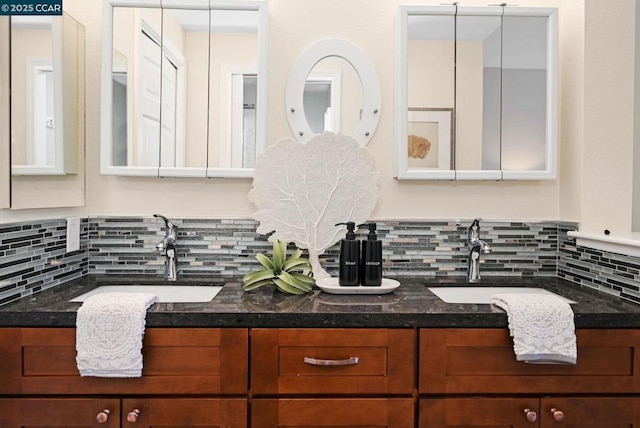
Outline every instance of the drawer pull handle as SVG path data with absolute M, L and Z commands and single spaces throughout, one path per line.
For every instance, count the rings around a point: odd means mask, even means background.
M 310 357 L 304 357 L 304 363 L 312 365 L 321 366 L 342 366 L 355 365 L 359 363 L 359 357 L 351 357 L 347 359 L 338 360 L 334 360 L 318 359 Z
M 524 413 L 528 422 L 532 422 L 530 423 L 536 422 L 537 418 L 537 413 L 528 408 L 526 408 L 525 410 L 524 408 Z
M 555 422 L 560 422 L 564 420 L 564 413 L 561 411 L 555 408 L 551 408 L 550 411 Z
M 110 411 L 111 410 L 105 409 L 96 415 L 96 421 L 99 423 L 97 424 L 102 424 L 107 423 L 110 415 Z
M 127 421 L 131 423 L 136 423 L 141 413 L 139 409 L 133 409 L 132 411 L 127 414 Z

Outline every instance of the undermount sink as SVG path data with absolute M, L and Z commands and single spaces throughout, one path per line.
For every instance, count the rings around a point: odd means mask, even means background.
M 576 302 L 544 289 L 535 287 L 493 287 L 471 286 L 452 287 L 448 286 L 440 287 L 428 287 L 429 290 L 442 300 L 447 303 L 474 304 L 489 304 L 491 297 L 496 294 L 507 293 L 514 294 L 539 294 L 556 296 L 569 303 L 576 303 Z
M 158 302 L 163 303 L 189 303 L 210 302 L 220 291 L 223 286 L 179 286 L 157 285 L 105 285 L 92 290 L 70 300 L 70 302 L 83 302 L 89 297 L 94 295 L 113 292 L 128 293 L 148 293 L 155 294 L 158 298 Z

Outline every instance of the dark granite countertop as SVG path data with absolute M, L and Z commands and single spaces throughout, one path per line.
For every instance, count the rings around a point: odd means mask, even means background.
M 209 303 L 155 303 L 147 313 L 147 327 L 295 327 L 299 328 L 350 327 L 394 328 L 405 327 L 439 328 L 450 327 L 479 328 L 488 327 L 507 328 L 506 314 L 500 309 L 490 304 L 447 304 L 428 290 L 427 286 L 466 285 L 462 280 L 439 279 L 399 278 L 401 286 L 391 293 L 382 295 L 335 295 L 325 293 L 317 289 L 305 295 L 295 296 L 264 288 L 245 293 L 239 279 L 220 278 L 216 280 L 183 277 L 178 285 L 224 285 L 223 290 Z M 0 327 L 74 327 L 79 303 L 70 303 L 69 300 L 100 285 L 111 284 L 154 284 L 171 285 L 158 278 L 92 275 L 61 285 L 0 308 Z M 539 277 L 530 279 L 510 278 L 483 278 L 478 286 L 531 286 L 544 288 L 575 301 L 573 306 L 576 328 L 640 328 L 640 305 L 624 302 L 612 296 L 556 278 Z

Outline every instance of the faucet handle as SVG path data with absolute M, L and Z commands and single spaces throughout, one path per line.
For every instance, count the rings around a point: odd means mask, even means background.
M 167 233 L 171 233 L 173 230 L 173 229 L 177 228 L 168 218 L 160 214 L 153 214 L 153 216 L 157 218 L 161 218 L 165 223 L 166 226 L 168 230 Z
M 479 218 L 475 218 L 467 230 L 467 239 L 469 243 L 473 242 L 479 238 L 480 226 L 480 222 L 481 218 L 477 217 Z

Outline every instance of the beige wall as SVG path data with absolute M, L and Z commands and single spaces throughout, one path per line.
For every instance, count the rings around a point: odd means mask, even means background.
M 585 12 L 584 93 L 584 120 L 581 218 L 585 231 L 600 233 L 609 228 L 614 234 L 631 231 L 633 167 L 634 93 L 634 81 L 635 61 L 634 57 L 635 23 L 635 0 L 616 0 L 614 8 L 610 3 L 596 0 L 587 0 Z
M 584 227 L 597 229 L 606 226 L 614 230 L 629 226 L 630 208 L 632 119 L 633 51 L 634 0 L 618 0 L 614 3 L 595 0 L 531 0 L 518 2 L 522 6 L 560 6 L 560 146 L 559 179 L 550 181 L 478 182 L 397 181 L 393 177 L 393 116 L 394 31 L 397 8 L 404 0 L 307 0 L 269 0 L 270 30 L 270 63 L 268 137 L 269 144 L 283 137 L 291 137 L 284 108 L 284 94 L 289 71 L 303 50 L 319 39 L 331 37 L 344 38 L 359 46 L 370 58 L 379 75 L 382 91 L 381 120 L 377 131 L 368 146 L 377 159 L 376 167 L 381 172 L 379 201 L 374 218 L 417 218 L 424 219 L 481 217 L 495 219 L 561 219 L 583 221 Z M 178 217 L 247 217 L 256 209 L 245 197 L 251 188 L 251 179 L 169 179 L 112 177 L 99 175 L 99 99 L 101 4 L 98 0 L 85 0 L 81 21 L 87 26 L 87 214 L 149 215 L 156 212 Z M 485 5 L 486 1 L 468 0 L 464 5 Z M 0 220 L 10 217 L 2 211 Z M 603 82 L 602 76 L 615 76 Z M 585 15 L 587 28 L 581 23 Z

